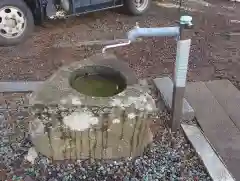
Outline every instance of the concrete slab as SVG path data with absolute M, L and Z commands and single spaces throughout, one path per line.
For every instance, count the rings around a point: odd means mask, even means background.
M 160 93 L 163 100 L 166 106 L 170 111 L 172 107 L 172 100 L 173 84 L 172 79 L 171 81 L 170 77 L 163 77 L 161 78 L 155 78 L 153 81 L 156 87 Z M 194 117 L 195 116 L 193 108 L 190 105 L 184 97 L 183 104 L 183 119 L 186 120 L 192 120 Z
M 239 129 L 240 129 L 240 91 L 228 80 L 214 80 L 216 81 L 212 81 L 206 82 L 206 85 L 215 97 L 220 105 L 221 105 L 228 115 Z
M 182 124 L 181 126 L 184 132 L 188 139 L 191 143 L 194 148 L 201 159 L 207 170 L 213 181 L 235 181 L 235 180 L 227 169 L 223 162 L 222 161 L 215 152 L 205 137 L 200 129 L 196 126 L 189 125 L 185 124 Z
M 194 83 L 189 83 L 186 88 L 186 98 L 193 108 L 194 109 L 197 120 L 203 131 L 205 136 L 207 137 L 211 144 L 215 149 L 216 151 L 224 161 L 228 169 L 232 174 L 236 180 L 240 180 L 240 174 L 239 170 L 240 160 L 240 132 L 219 103 L 212 94 L 210 90 L 206 87 L 205 83 L 201 82 Z
M 32 92 L 39 88 L 38 87 L 42 85 L 43 81 L 18 81 L 14 82 L 0 82 L 0 93 L 9 92 Z

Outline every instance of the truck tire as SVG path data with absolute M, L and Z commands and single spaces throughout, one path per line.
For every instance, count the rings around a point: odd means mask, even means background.
M 145 13 L 150 7 L 151 3 L 151 0 L 125 0 L 124 3 L 124 9 L 127 10 L 127 13 L 133 15 L 141 15 Z
M 12 46 L 24 42 L 33 31 L 34 27 L 34 22 L 32 13 L 30 9 L 23 0 L 0 0 L 0 46 Z

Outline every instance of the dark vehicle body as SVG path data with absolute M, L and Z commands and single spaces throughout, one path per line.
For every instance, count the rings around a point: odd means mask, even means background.
M 118 8 L 122 7 L 122 10 L 132 15 L 140 15 L 144 13 L 149 9 L 152 0 L 0 0 L 0 46 L 9 46 L 18 44 L 26 40 L 29 35 L 33 30 L 34 24 L 40 24 L 44 22 L 48 17 L 50 18 L 59 17 L 59 12 L 62 17 L 72 16 L 74 15 L 109 9 L 114 8 Z
M 124 0 L 69 0 L 69 7 L 65 7 L 61 6 L 61 0 L 24 0 L 29 6 L 34 14 L 36 20 L 43 20 L 46 16 L 50 17 L 51 15 L 51 10 L 54 11 L 51 6 L 52 6 L 52 3 L 55 4 L 59 5 L 66 13 L 66 15 L 70 15 L 87 13 L 104 10 L 114 8 L 120 7 L 124 6 Z M 45 12 L 45 8 L 50 10 L 49 12 Z

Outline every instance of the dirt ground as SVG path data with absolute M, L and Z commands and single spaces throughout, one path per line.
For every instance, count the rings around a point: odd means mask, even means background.
M 78 47 L 74 46 L 67 48 L 56 48 L 55 45 L 69 44 L 71 42 L 86 41 L 90 40 L 103 39 L 124 38 L 125 33 L 134 26 L 138 22 L 141 27 L 147 27 L 166 26 L 173 25 L 179 18 L 179 14 L 177 8 L 162 7 L 164 4 L 169 6 L 170 1 L 163 1 L 159 7 L 159 2 L 155 2 L 150 11 L 146 15 L 139 17 L 132 17 L 118 13 L 115 11 L 107 11 L 90 14 L 65 20 L 57 20 L 46 23 L 44 27 L 37 27 L 32 37 L 25 43 L 15 47 L 7 48 L 0 48 L 0 61 L 1 65 L 0 72 L 0 80 L 45 80 L 56 70 L 62 65 L 75 61 L 79 61 L 101 50 L 101 46 Z M 193 15 L 194 29 L 189 31 L 187 35 L 192 36 L 192 45 L 188 77 L 190 81 L 209 80 L 227 78 L 240 88 L 240 49 L 238 48 L 240 44 L 240 36 L 234 36 L 229 39 L 221 34 L 240 30 L 240 23 L 231 23 L 231 20 L 238 20 L 240 13 L 236 10 L 240 8 L 240 5 L 226 0 L 208 0 L 208 6 L 200 1 L 192 0 L 184 3 L 187 14 Z M 118 55 L 123 61 L 127 61 L 134 70 L 139 78 L 151 78 L 171 74 L 175 57 L 176 43 L 174 39 L 168 38 L 148 38 L 141 42 L 127 47 L 114 49 L 114 53 Z

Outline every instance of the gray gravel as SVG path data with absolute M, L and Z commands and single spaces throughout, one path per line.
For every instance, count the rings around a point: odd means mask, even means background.
M 1 114 L 0 135 L 0 157 L 1 161 L 0 168 L 0 180 L 10 179 L 19 181 L 24 178 L 27 181 L 63 181 L 92 180 L 121 181 L 149 181 L 166 180 L 175 181 L 179 180 L 195 181 L 199 180 L 206 181 L 211 180 L 204 167 L 195 152 L 186 141 L 182 133 L 178 133 L 174 134 L 169 132 L 164 126 L 159 124 L 161 120 L 169 120 L 169 115 L 165 112 L 159 115 L 159 120 L 155 120 L 152 125 L 152 130 L 154 134 L 154 142 L 146 151 L 143 157 L 136 158 L 134 159 L 130 158 L 119 160 L 112 160 L 98 161 L 90 163 L 89 160 L 66 161 L 62 162 L 53 162 L 42 155 L 38 155 L 33 165 L 27 162 L 24 158 L 32 144 L 27 134 L 24 134 L 27 121 L 24 122 L 23 116 L 19 110 L 18 114 L 11 114 L 16 116 L 17 120 L 17 124 L 9 124 L 9 119 L 6 121 L 6 115 Z
M 179 18 L 178 9 L 161 7 L 153 5 L 150 12 L 142 16 L 132 17 L 113 11 L 104 11 L 96 13 L 92 13 L 85 16 L 72 18 L 66 21 L 51 21 L 45 24 L 46 27 L 37 27 L 32 38 L 30 38 L 24 43 L 14 47 L 0 47 L 1 63 L 0 76 L 2 80 L 45 80 L 62 65 L 68 64 L 74 61 L 79 61 L 98 52 L 100 48 L 95 46 L 62 48 L 54 48 L 56 44 L 73 43 L 95 40 L 111 40 L 115 38 L 124 38 L 127 31 L 138 23 L 142 27 L 174 26 Z M 212 6 L 206 7 L 198 3 L 194 3 L 195 0 L 184 1 L 183 5 L 200 11 L 186 11 L 186 14 L 193 16 L 194 29 L 186 32 L 186 35 L 192 38 L 192 42 L 188 78 L 189 81 L 206 81 L 216 79 L 229 79 L 236 87 L 240 88 L 240 76 L 239 45 L 240 41 L 239 36 L 233 36 L 230 40 L 220 34 L 235 32 L 239 32 L 240 23 L 231 23 L 231 20 L 239 20 L 240 14 L 239 10 L 240 4 L 230 2 L 226 0 L 207 0 Z M 140 79 L 148 77 L 154 78 L 160 75 L 169 75 L 171 76 L 175 59 L 176 47 L 176 41 L 172 38 L 165 38 L 156 37 L 152 38 L 144 38 L 143 41 L 121 48 L 116 48 L 114 53 L 122 60 L 127 62 Z M 178 1 L 166 0 L 162 3 L 176 3 Z
M 7 119 L 7 123 L 3 120 L 7 117 L 8 113 L 4 112 L 4 117 L 1 111 L 1 107 L 5 107 L 4 101 L 0 95 L 0 180 L 16 180 L 35 181 L 88 180 L 169 180 L 176 180 L 188 181 L 202 180 L 204 181 L 211 180 L 208 175 L 198 157 L 187 142 L 181 133 L 176 134 L 172 134 L 159 124 L 161 120 L 169 120 L 167 113 L 160 115 L 160 119 L 153 123 L 152 129 L 155 136 L 153 145 L 146 152 L 142 158 L 113 161 L 108 161 L 91 164 L 87 161 L 79 161 L 57 162 L 51 163 L 48 159 L 41 155 L 36 159 L 36 163 L 33 165 L 23 160 L 32 144 L 28 139 L 25 128 L 26 124 L 21 120 L 27 116 L 26 112 L 18 111 L 11 113 L 14 118 L 18 117 L 18 127 L 13 128 L 13 124 L 9 125 L 13 119 Z M 109 11 L 98 13 L 96 17 L 75 18 L 75 22 L 68 25 L 61 22 L 51 25 L 53 27 L 43 28 L 39 27 L 34 37 L 29 39 L 26 43 L 16 47 L 4 48 L 0 48 L 2 70 L 0 72 L 0 77 L 4 80 L 42 80 L 50 76 L 57 68 L 63 64 L 67 64 L 73 61 L 80 60 L 95 53 L 96 48 L 68 49 L 56 49 L 52 48 L 54 43 L 60 43 L 56 40 L 67 39 L 73 39 L 79 41 L 90 40 L 90 37 L 94 39 L 113 39 L 111 32 L 117 33 L 117 37 L 122 38 L 122 34 L 134 26 L 136 21 L 143 27 L 172 25 L 179 17 L 178 11 L 174 9 L 154 7 L 146 16 L 128 18 L 130 17 Z M 223 10 L 222 4 L 226 4 L 230 6 L 229 2 L 211 0 L 215 7 L 211 8 L 205 8 L 205 13 L 188 13 L 194 16 L 194 22 L 195 26 L 194 30 L 190 32 L 193 40 L 188 76 L 189 80 L 194 81 L 226 78 L 232 81 L 238 88 L 240 79 L 239 68 L 239 38 L 234 38 L 235 41 L 230 41 L 218 35 L 218 34 L 238 29 L 239 25 L 236 24 L 232 25 L 228 23 L 230 19 L 239 17 L 238 4 L 232 13 L 235 17 L 229 17 L 229 10 Z M 173 63 L 175 59 L 175 41 L 154 38 L 145 40 L 141 43 L 137 43 L 126 48 L 118 49 L 115 53 L 128 62 L 139 77 L 153 77 L 161 75 L 171 75 Z M 18 107 L 19 98 L 16 98 L 10 107 Z M 103 37 L 104 31 L 106 37 Z

